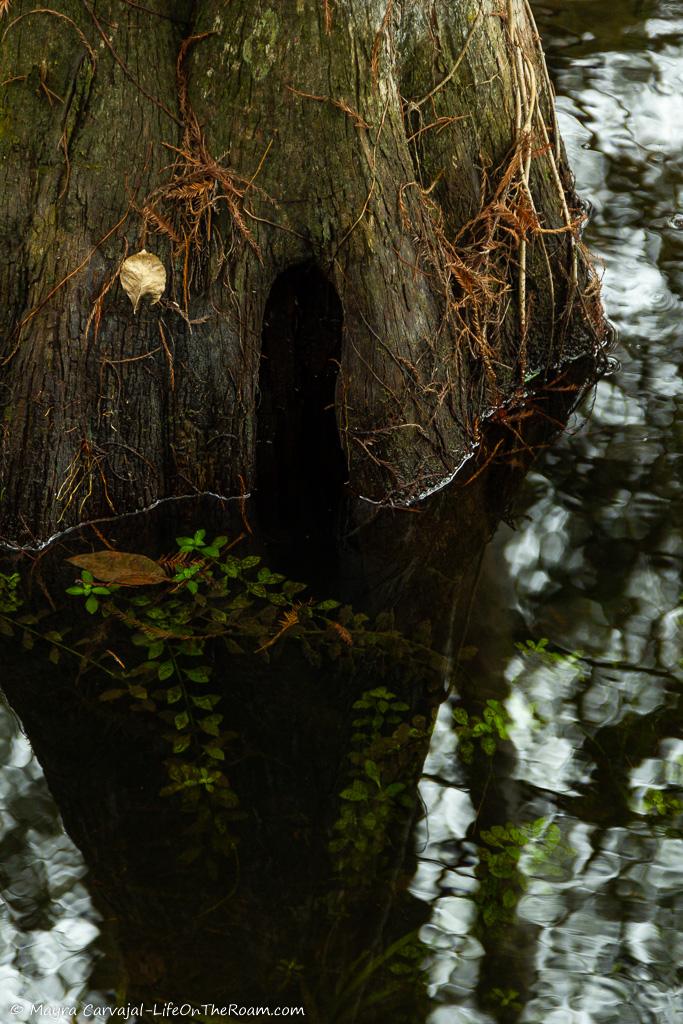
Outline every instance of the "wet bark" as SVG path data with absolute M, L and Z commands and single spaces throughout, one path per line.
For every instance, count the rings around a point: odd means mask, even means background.
M 480 422 L 490 409 L 521 395 L 526 381 L 578 353 L 592 352 L 601 330 L 600 313 L 578 241 L 567 226 L 577 212 L 554 123 L 538 39 L 523 0 L 502 7 L 491 0 L 389 0 L 181 2 L 108 0 L 59 0 L 49 12 L 13 0 L 0 41 L 0 362 L 2 417 L 0 536 L 14 544 L 33 544 L 77 523 L 148 506 L 160 498 L 207 491 L 232 496 L 258 486 L 256 446 L 264 310 L 278 275 L 300 264 L 315 266 L 337 292 L 343 317 L 335 409 L 352 495 L 403 504 L 445 480 L 480 439 Z M 121 260 L 143 247 L 161 256 L 170 281 L 162 303 L 134 312 L 116 277 Z

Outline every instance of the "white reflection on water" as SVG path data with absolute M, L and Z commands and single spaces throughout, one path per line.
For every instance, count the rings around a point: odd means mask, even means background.
M 24 1006 L 24 1013 L 12 1014 L 13 1021 L 28 1020 L 31 1004 L 43 1003 L 45 1013 L 75 1006 L 88 994 L 88 981 L 93 966 L 94 944 L 99 934 L 98 919 L 83 881 L 86 871 L 81 855 L 65 834 L 38 764 L 10 712 L 0 702 L 0 758 L 3 768 L 0 778 L 0 989 L 0 1020 L 9 1022 L 11 1005 Z
M 502 527 L 487 554 L 475 618 L 474 642 L 480 647 L 475 688 L 506 702 L 515 757 L 492 782 L 501 820 L 529 821 L 541 814 L 557 823 L 574 856 L 561 877 L 544 877 L 523 857 L 529 884 L 517 907 L 518 973 L 505 981 L 524 992 L 523 1024 L 682 1024 L 683 1015 L 680 966 L 683 950 L 683 841 L 680 816 L 651 813 L 652 791 L 681 800 L 683 742 L 679 741 L 683 645 L 681 605 L 683 554 L 683 257 L 683 24 L 678 3 L 564 3 L 546 0 L 539 13 L 556 80 L 561 126 L 581 193 L 594 207 L 587 239 L 604 266 L 604 291 L 608 312 L 620 331 L 622 370 L 599 384 L 589 424 L 571 428 L 557 447 L 543 457 L 529 476 L 516 531 Z M 432 978 L 442 1008 L 433 1013 L 432 1024 L 493 1020 L 481 1007 L 485 957 L 496 957 L 496 949 L 462 956 L 464 913 L 460 912 L 447 971 L 442 914 L 422 936 L 437 951 Z M 429 880 L 435 907 L 447 891 L 467 900 L 466 875 L 476 892 L 477 845 L 463 841 L 469 822 L 463 814 L 447 843 L 434 801 L 424 832 L 440 835 L 442 871 L 430 864 Z M 548 637 L 557 651 L 581 651 L 588 660 L 552 664 L 513 653 L 515 640 Z M 435 737 L 431 760 L 443 764 L 453 747 L 443 727 Z M 463 808 L 467 775 L 451 768 Z M 428 900 L 429 885 L 415 893 Z

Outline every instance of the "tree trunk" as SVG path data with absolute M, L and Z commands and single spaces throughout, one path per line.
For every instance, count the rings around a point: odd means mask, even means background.
M 555 124 L 539 41 L 526 2 L 485 0 L 343 0 L 231 1 L 58 0 L 50 10 L 12 0 L 1 39 L 0 146 L 0 342 L 3 419 L 0 536 L 14 545 L 34 545 L 78 523 L 146 507 L 165 497 L 209 491 L 228 497 L 272 484 L 272 465 L 256 449 L 271 442 L 278 415 L 332 397 L 339 440 L 310 447 L 302 427 L 300 456 L 315 479 L 330 463 L 352 494 L 387 504 L 407 504 L 450 478 L 481 439 L 481 425 L 490 410 L 521 401 L 531 379 L 546 378 L 575 355 L 593 354 L 603 334 L 599 298 L 578 238 L 578 214 Z M 165 295 L 156 306 L 144 301 L 136 314 L 117 277 L 122 259 L 144 248 L 160 256 L 169 275 Z M 325 349 L 337 372 L 322 390 L 315 384 L 316 321 L 333 302 L 337 335 Z M 267 306 L 297 358 L 278 362 L 278 336 L 263 321 Z M 303 334 L 293 325 L 307 301 L 308 324 Z M 288 384 L 275 395 L 273 379 L 288 372 Z

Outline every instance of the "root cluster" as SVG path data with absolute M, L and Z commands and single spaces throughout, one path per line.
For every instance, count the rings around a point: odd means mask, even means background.
M 596 336 L 596 349 L 603 334 L 602 315 L 585 307 L 597 290 L 590 262 L 579 240 L 584 213 L 570 211 L 559 169 L 559 141 L 552 145 L 539 100 L 538 69 L 524 50 L 516 26 L 512 2 L 507 3 L 507 34 L 515 107 L 515 128 L 511 149 L 500 167 L 483 173 L 478 212 L 455 233 L 449 231 L 440 205 L 431 195 L 439 179 L 427 188 L 417 179 L 400 187 L 399 206 L 405 227 L 415 238 L 421 269 L 434 281 L 443 301 L 442 329 L 453 339 L 452 368 L 447 375 L 451 382 L 467 382 L 460 392 L 458 415 L 468 434 L 476 441 L 476 419 L 483 409 L 500 407 L 513 394 L 523 397 L 527 380 L 562 360 L 563 345 L 575 302 L 581 302 Z M 548 275 L 542 286 L 548 296 L 547 323 L 535 327 L 544 332 L 545 367 L 535 366 L 529 357 L 528 344 L 533 323 L 535 291 L 528 288 L 532 252 L 535 275 Z M 558 226 L 543 225 L 532 192 L 532 172 L 537 164 L 557 194 Z M 557 249 L 549 256 L 546 237 L 565 235 L 565 259 Z M 441 86 L 419 102 L 407 103 L 407 113 L 415 112 L 422 124 L 421 107 Z M 540 66 L 546 94 L 553 95 L 544 65 Z M 433 124 L 419 129 L 414 138 L 445 120 L 437 117 Z M 408 202 L 408 190 L 417 192 L 418 202 Z M 475 22 L 464 46 L 468 46 L 476 26 Z
M 185 308 L 189 305 L 190 285 L 197 282 L 214 233 L 213 219 L 221 203 L 227 211 L 234 236 L 247 243 L 260 259 L 260 250 L 245 220 L 244 201 L 250 189 L 263 194 L 253 181 L 242 178 L 229 170 L 209 152 L 204 134 L 189 99 L 185 60 L 190 47 L 214 33 L 207 32 L 189 37 L 182 42 L 177 59 L 176 76 L 180 111 L 184 128 L 181 147 L 163 144 L 176 154 L 169 181 L 152 192 L 147 198 L 141 211 L 146 229 L 150 227 L 168 238 L 172 244 L 173 257 L 183 259 L 183 292 Z

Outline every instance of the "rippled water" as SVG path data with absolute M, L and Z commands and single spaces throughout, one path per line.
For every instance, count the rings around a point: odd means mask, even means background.
M 65 834 L 38 764 L 12 715 L 5 710 L 0 720 L 0 758 L 3 768 L 0 778 L 0 988 L 0 1019 L 9 1021 L 9 1006 L 43 1002 L 47 1006 L 75 1005 L 87 991 L 94 960 L 91 948 L 99 933 L 99 922 L 84 881 L 86 870 L 80 854 Z
M 421 898 L 435 901 L 434 918 L 422 936 L 437 952 L 432 970 L 433 994 L 445 1007 L 433 1013 L 433 1024 L 508 1018 L 551 1024 L 683 1021 L 681 910 L 683 881 L 681 694 L 683 645 L 681 493 L 683 362 L 681 319 L 683 231 L 683 21 L 679 3 L 579 2 L 538 6 L 537 15 L 557 89 L 561 125 L 581 193 L 593 205 L 588 241 L 604 266 L 604 295 L 609 315 L 619 329 L 621 369 L 598 385 L 587 426 L 578 417 L 557 446 L 537 463 L 520 497 L 515 530 L 502 526 L 487 553 L 471 640 L 479 649 L 465 706 L 477 709 L 475 694 L 504 701 L 511 718 L 509 756 L 496 763 L 482 803 L 472 800 L 472 778 L 459 764 L 450 715 L 443 711 L 422 790 L 431 812 L 423 829 L 422 863 L 414 886 Z M 475 805 L 492 822 L 544 820 L 558 825 L 569 850 L 551 875 L 521 860 L 528 882 L 506 935 L 484 944 L 473 935 L 477 845 L 452 839 L 480 836 Z M 529 639 L 548 638 L 554 652 L 581 651 L 583 660 L 555 659 L 513 648 Z
M 502 527 L 487 553 L 470 642 L 479 652 L 467 665 L 458 706 L 477 715 L 487 697 L 505 704 L 510 740 L 499 744 L 488 775 L 477 777 L 459 755 L 450 706 L 440 716 L 421 788 L 429 813 L 417 836 L 420 861 L 412 892 L 431 905 L 431 920 L 420 933 L 429 955 L 433 1024 L 518 1020 L 531 1023 L 683 1022 L 681 911 L 683 852 L 679 798 L 683 771 L 680 706 L 683 646 L 681 492 L 683 447 L 681 318 L 683 231 L 683 19 L 677 2 L 553 2 L 535 7 L 556 84 L 562 129 L 582 194 L 594 207 L 587 240 L 604 265 L 604 291 L 609 314 L 619 329 L 621 370 L 599 383 L 587 426 L 581 414 L 556 446 L 537 463 L 518 502 L 515 528 Z M 37 766 L 11 715 L 1 720 L 3 774 L 0 778 L 0 1007 L 23 1001 L 67 1006 L 87 995 L 102 928 L 84 885 L 81 857 L 64 835 Z M 524 844 L 505 926 L 482 933 L 475 924 L 481 905 L 483 835 L 495 825 L 526 825 L 540 818 L 546 832 Z M 514 645 L 544 638 L 555 656 L 579 651 L 581 658 L 553 657 Z M 555 824 L 561 836 L 551 852 L 544 837 Z

